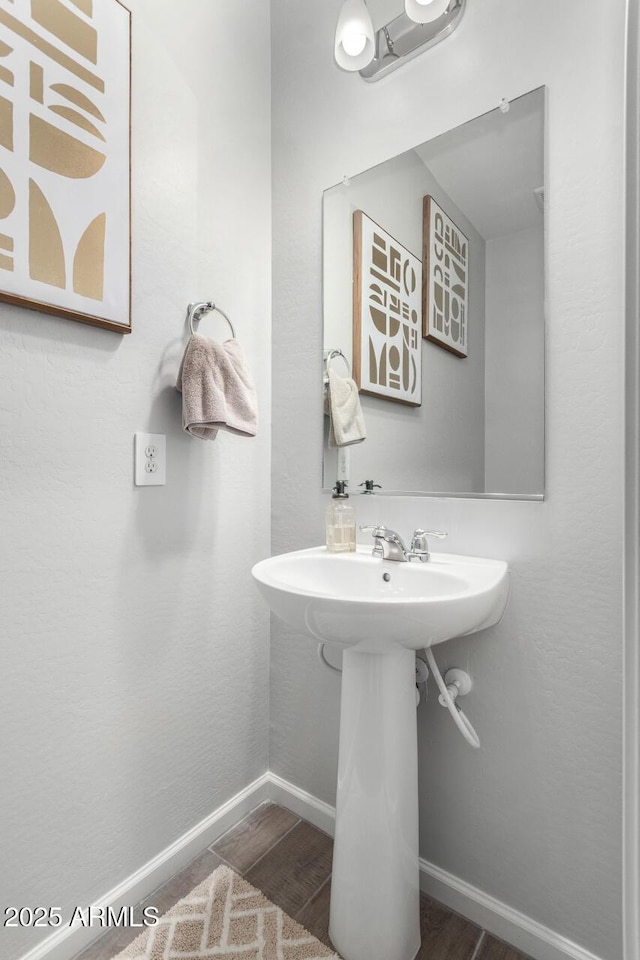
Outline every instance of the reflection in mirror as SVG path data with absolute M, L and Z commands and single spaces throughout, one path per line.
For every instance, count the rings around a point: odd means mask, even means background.
M 382 492 L 481 497 L 543 498 L 544 486 L 544 88 L 538 89 L 490 112 L 324 192 L 324 353 L 342 351 L 328 363 L 335 374 L 356 379 L 367 440 L 338 449 L 329 440 L 329 416 L 324 419 L 324 487 L 331 488 L 337 478 L 348 479 L 352 493 L 367 479 L 382 484 Z

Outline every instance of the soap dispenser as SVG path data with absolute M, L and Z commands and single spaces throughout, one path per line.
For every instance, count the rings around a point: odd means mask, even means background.
M 326 546 L 328 551 L 333 553 L 346 552 L 356 552 L 356 532 L 355 511 L 350 504 L 345 481 L 337 481 L 331 500 L 326 512 Z

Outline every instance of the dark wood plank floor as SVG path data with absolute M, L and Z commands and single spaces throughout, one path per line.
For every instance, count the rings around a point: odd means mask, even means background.
M 333 843 L 330 837 L 288 811 L 272 803 L 264 803 L 175 876 L 136 907 L 137 918 L 145 906 L 155 906 L 161 915 L 223 863 L 228 864 L 320 940 L 331 947 L 328 935 L 332 853 Z M 422 894 L 421 901 L 421 922 L 422 944 L 416 960 L 528 960 L 524 955 L 490 936 L 470 922 Z M 78 956 L 76 960 L 110 960 L 140 933 L 140 928 L 111 930 Z

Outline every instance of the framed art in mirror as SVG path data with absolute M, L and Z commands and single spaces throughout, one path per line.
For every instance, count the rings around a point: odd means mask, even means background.
M 421 406 L 421 311 L 422 265 L 420 260 L 360 210 L 355 210 L 353 221 L 354 251 L 353 363 L 354 378 L 360 392 L 415 406 Z
M 0 103 L 0 300 L 125 333 L 131 332 L 130 255 L 130 11 L 117 0 L 75 0 L 73 9 L 58 0 L 32 0 L 31 4 L 0 9 L 2 78 L 6 84 Z
M 459 357 L 467 358 L 469 240 L 432 196 L 425 196 L 423 203 L 423 250 L 424 270 L 423 293 L 423 311 L 424 337 Z

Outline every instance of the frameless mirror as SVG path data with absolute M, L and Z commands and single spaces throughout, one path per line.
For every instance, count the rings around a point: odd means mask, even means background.
M 331 188 L 323 193 L 324 359 L 339 375 L 356 379 L 367 432 L 364 442 L 337 449 L 330 442 L 327 416 L 324 434 L 324 488 L 331 489 L 337 478 L 348 479 L 352 493 L 367 479 L 381 485 L 383 493 L 542 499 L 544 494 L 544 88 L 540 88 Z

